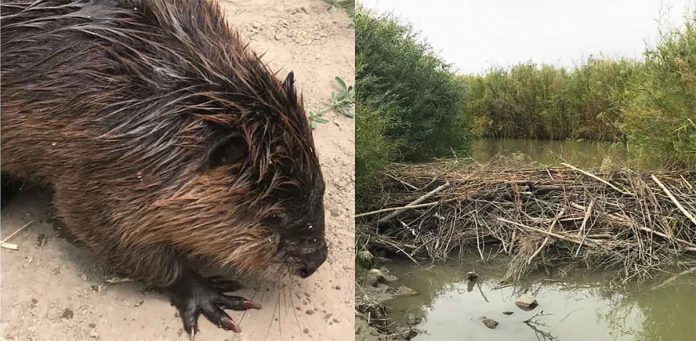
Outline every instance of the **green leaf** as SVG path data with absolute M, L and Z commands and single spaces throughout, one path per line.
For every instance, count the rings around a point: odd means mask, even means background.
M 345 82 L 340 77 L 336 76 L 335 79 L 339 86 L 342 90 L 346 90 L 347 88 L 347 86 Z

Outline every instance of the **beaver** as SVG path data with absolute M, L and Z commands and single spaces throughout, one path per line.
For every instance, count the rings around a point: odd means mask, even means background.
M 117 272 L 163 290 L 178 310 L 185 330 L 192 336 L 197 333 L 200 313 L 223 330 L 241 331 L 224 309 L 244 310 L 261 308 L 257 303 L 242 297 L 228 295 L 230 282 L 202 276 L 200 264 L 276 278 L 285 274 L 305 278 L 315 272 L 327 257 L 323 200 L 325 185 L 302 101 L 296 90 L 292 71 L 281 81 L 228 25 L 217 3 L 200 0 L 4 0 L 1 4 L 2 173 L 52 189 L 54 212 L 66 229 L 106 265 Z

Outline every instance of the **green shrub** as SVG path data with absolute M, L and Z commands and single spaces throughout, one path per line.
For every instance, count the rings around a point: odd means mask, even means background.
M 696 170 L 696 17 L 692 17 L 687 23 L 684 29 L 665 33 L 655 48 L 650 49 L 645 53 L 646 61 L 639 69 L 630 86 L 630 100 L 624 110 L 625 121 L 622 127 L 628 136 L 628 146 L 639 155 L 647 153 L 661 156 L 665 161 L 674 162 L 685 168 Z
M 405 160 L 415 160 L 430 157 L 449 150 L 465 148 L 468 137 L 468 120 L 460 118 L 463 93 L 460 84 L 448 65 L 434 53 L 429 45 L 417 37 L 411 26 L 401 23 L 391 16 L 375 14 L 359 8 L 355 18 L 356 34 L 356 59 L 360 59 L 361 67 L 356 70 L 356 79 L 370 78 L 370 82 L 364 82 L 358 86 L 358 92 L 363 92 L 366 97 L 389 102 L 394 116 L 394 122 L 385 131 L 387 138 L 400 142 L 399 157 Z

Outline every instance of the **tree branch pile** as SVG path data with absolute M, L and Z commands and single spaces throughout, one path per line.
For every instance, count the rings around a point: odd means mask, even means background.
M 515 281 L 537 268 L 551 267 L 578 262 L 593 270 L 618 270 L 618 276 L 623 282 L 644 280 L 675 265 L 686 267 L 696 265 L 696 174 L 683 172 L 639 172 L 628 170 L 593 172 L 567 164 L 554 168 L 520 168 L 498 160 L 486 165 L 462 165 L 459 161 L 414 165 L 396 165 L 391 168 L 383 187 L 381 209 L 355 215 L 361 228 L 358 242 L 373 248 L 384 249 L 403 254 L 413 259 L 440 261 L 474 252 L 483 260 L 500 253 L 511 256 L 506 279 Z

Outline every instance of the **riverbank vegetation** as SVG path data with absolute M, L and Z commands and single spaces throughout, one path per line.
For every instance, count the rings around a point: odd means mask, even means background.
M 390 16 L 380 16 L 360 9 L 356 15 L 356 63 L 357 67 L 356 188 L 360 248 L 371 247 L 411 257 L 443 261 L 449 255 L 474 250 L 484 259 L 500 252 L 512 256 L 508 279 L 515 280 L 535 269 L 562 262 L 582 260 L 589 268 L 621 269 L 621 280 L 646 279 L 696 252 L 696 235 L 693 230 L 696 207 L 696 92 L 696 17 L 692 17 L 682 28 L 664 33 L 655 46 L 646 49 L 643 60 L 614 60 L 592 57 L 574 69 L 527 63 L 492 70 L 480 75 L 457 75 L 413 31 Z M 636 170 L 599 171 L 572 167 L 532 169 L 508 159 L 504 163 L 453 168 L 436 163 L 416 165 L 412 162 L 445 155 L 465 156 L 472 137 L 613 141 L 626 144 L 631 155 L 658 157 L 670 171 L 651 172 Z
M 421 160 L 441 155 L 466 155 L 469 142 L 474 137 L 615 141 L 626 143 L 634 159 L 645 155 L 658 156 L 673 167 L 696 170 L 696 17 L 689 18 L 683 27 L 664 33 L 654 47 L 646 48 L 643 61 L 621 60 L 592 57 L 573 69 L 531 63 L 524 63 L 508 68 L 494 68 L 481 75 L 456 75 L 448 64 L 434 53 L 431 47 L 416 34 L 411 26 L 401 23 L 390 15 L 378 15 L 359 8 L 355 18 L 356 30 L 357 104 L 359 111 L 356 133 L 356 174 L 360 197 L 379 181 L 379 173 L 390 162 Z
M 655 46 L 644 50 L 644 61 L 618 60 L 592 57 L 574 69 L 525 63 L 508 68 L 494 68 L 482 75 L 461 76 L 466 95 L 463 111 L 471 116 L 472 132 L 478 136 L 489 137 L 540 139 L 573 139 L 626 142 L 636 157 L 647 154 L 659 155 L 666 161 L 683 168 L 696 169 L 696 18 L 690 18 L 682 29 L 664 33 Z
M 356 120 L 356 175 L 358 187 L 357 193 L 365 193 L 367 188 L 375 184 L 380 170 L 390 161 L 419 160 L 451 149 L 465 150 L 468 142 L 468 116 L 461 111 L 464 92 L 461 83 L 446 62 L 436 55 L 429 45 L 418 37 L 411 26 L 400 23 L 392 16 L 375 14 L 360 8 L 355 15 L 356 47 L 356 101 L 359 111 Z

